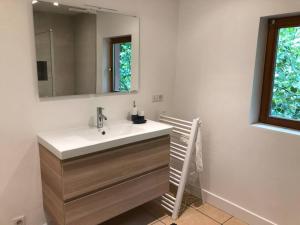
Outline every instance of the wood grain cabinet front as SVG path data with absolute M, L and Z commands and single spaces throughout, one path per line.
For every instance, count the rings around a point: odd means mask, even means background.
M 140 205 L 157 197 L 168 191 L 169 187 L 168 175 L 170 136 L 163 136 L 161 137 L 147 140 L 107 150 L 92 154 L 65 160 L 60 160 L 44 147 L 40 144 L 40 154 L 44 207 L 52 220 L 59 225 L 96 225 L 111 218 Z

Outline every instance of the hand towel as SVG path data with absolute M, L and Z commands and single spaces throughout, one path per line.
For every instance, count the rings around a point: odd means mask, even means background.
M 196 151 L 196 155 L 195 159 L 196 167 L 197 171 L 199 172 L 203 171 L 204 167 L 203 166 L 203 154 L 202 139 L 201 126 L 198 127 L 198 128 L 196 140 L 195 147 Z
M 202 139 L 201 126 L 199 126 L 197 131 L 195 145 L 195 149 L 193 149 L 194 153 L 191 153 L 196 157 L 192 157 L 196 160 L 192 163 L 195 163 L 197 172 L 202 172 L 204 168 L 203 165 L 203 156 Z M 183 134 L 180 138 L 180 142 L 181 141 L 184 143 L 188 144 L 189 138 L 188 136 L 183 136 Z

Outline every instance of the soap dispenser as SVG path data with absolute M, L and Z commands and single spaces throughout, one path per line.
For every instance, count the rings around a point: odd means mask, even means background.
M 137 120 L 138 114 L 138 109 L 136 105 L 136 104 L 135 100 L 133 103 L 133 107 L 131 113 L 131 120 L 133 121 Z
M 133 107 L 131 113 L 131 119 L 134 124 L 143 124 L 147 122 L 147 120 L 145 120 L 145 114 L 143 110 L 138 110 L 138 109 L 136 105 L 135 100 L 133 103 Z

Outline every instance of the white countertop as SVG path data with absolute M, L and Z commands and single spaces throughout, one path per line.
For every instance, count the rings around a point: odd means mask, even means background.
M 50 151 L 60 159 L 62 160 L 74 157 L 96 152 L 107 149 L 140 141 L 157 137 L 170 134 L 172 130 L 172 126 L 165 124 L 149 120 L 144 124 L 132 124 L 132 122 L 127 120 L 121 120 L 119 121 L 105 121 L 104 128 L 99 132 L 96 127 L 83 127 L 60 130 L 41 132 L 38 135 L 38 142 Z M 107 134 L 103 135 L 102 134 L 103 129 Z

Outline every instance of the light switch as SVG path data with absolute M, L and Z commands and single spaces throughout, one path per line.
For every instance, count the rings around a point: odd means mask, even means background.
M 163 100 L 163 95 L 161 94 L 157 94 L 159 95 L 153 95 L 152 98 L 152 102 L 162 102 Z

